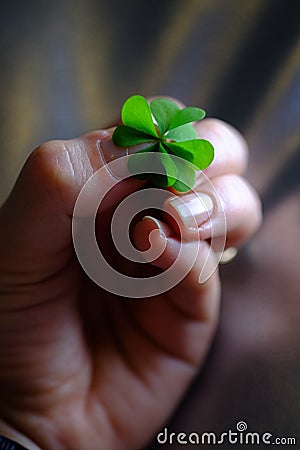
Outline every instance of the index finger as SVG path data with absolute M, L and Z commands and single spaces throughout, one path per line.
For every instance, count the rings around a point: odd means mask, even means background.
M 207 139 L 214 147 L 215 153 L 213 162 L 203 171 L 206 176 L 210 178 L 227 174 L 242 174 L 246 169 L 248 162 L 248 146 L 243 136 L 232 126 L 218 119 L 208 118 L 194 124 L 197 132 L 198 138 Z M 198 173 L 197 180 L 197 185 L 202 182 L 201 172 Z

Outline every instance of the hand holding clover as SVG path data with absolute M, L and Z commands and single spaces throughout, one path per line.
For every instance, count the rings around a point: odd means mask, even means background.
M 149 106 L 147 100 L 138 94 L 127 99 L 122 108 L 122 119 L 123 125 L 117 127 L 113 135 L 113 140 L 116 145 L 123 147 L 134 146 L 140 144 L 146 144 L 143 149 L 131 156 L 128 163 L 130 172 L 135 173 L 137 168 L 148 167 L 150 162 L 153 168 L 153 156 L 156 156 L 157 171 L 165 174 L 154 173 L 150 177 L 151 182 L 158 187 L 171 187 L 181 192 L 188 191 L 194 186 L 196 177 L 195 171 L 204 169 L 212 162 L 214 155 L 214 149 L 211 143 L 204 139 L 198 139 L 197 134 L 191 122 L 198 121 L 205 117 L 205 111 L 199 108 L 191 107 L 180 109 L 176 103 L 168 99 L 158 98 L 151 101 Z M 149 155 L 149 152 L 155 152 L 157 155 Z M 173 155 L 181 158 L 172 158 Z M 177 177 L 180 172 L 180 181 Z M 154 123 L 152 115 L 156 122 Z
M 200 245 L 197 260 L 185 278 L 169 291 L 151 298 L 139 300 L 121 298 L 100 288 L 89 278 L 78 263 L 72 241 L 72 214 L 79 194 L 93 174 L 106 165 L 102 156 L 107 143 L 114 147 L 111 157 L 106 153 L 107 163 L 117 154 L 123 157 L 123 149 L 113 144 L 111 130 L 98 130 L 72 140 L 46 142 L 33 151 L 23 168 L 10 196 L 0 210 L 0 432 L 31 449 L 56 450 L 129 450 L 140 449 L 161 430 L 204 361 L 218 321 L 220 301 L 220 281 L 217 269 L 205 284 L 198 284 L 199 271 L 204 264 L 214 264 L 214 254 L 208 250 L 210 236 L 218 234 L 218 203 L 214 203 L 205 229 L 199 210 L 204 209 L 198 198 L 205 195 L 212 199 L 211 182 L 222 201 L 227 223 L 226 244 L 236 246 L 247 241 L 260 223 L 260 203 L 256 193 L 242 176 L 247 164 L 247 147 L 241 135 L 230 126 L 216 119 L 203 119 L 193 127 L 190 122 L 204 118 L 204 112 L 196 108 L 179 108 L 175 103 L 162 99 L 153 100 L 149 107 L 145 99 L 135 96 L 125 103 L 122 113 L 123 125 L 114 132 L 113 141 L 120 147 L 143 145 L 143 150 L 127 159 L 134 165 L 151 150 L 164 172 L 163 177 L 150 176 L 152 182 L 159 186 L 186 191 L 196 182 L 192 192 L 180 194 L 181 204 L 176 206 L 178 195 L 170 194 L 169 207 L 176 209 L 183 228 L 188 228 L 188 213 L 196 217 L 198 227 L 187 240 L 180 240 L 171 225 L 151 217 L 138 222 L 133 231 L 133 240 L 138 251 L 147 249 L 151 232 L 157 229 L 156 240 L 167 244 L 161 256 L 150 263 L 140 264 L 138 269 L 116 252 L 110 235 L 112 215 L 122 200 L 141 189 L 142 183 L 133 176 L 121 181 L 107 196 L 104 210 L 96 222 L 95 233 L 99 243 L 121 268 L 131 277 L 148 277 L 150 272 L 164 272 L 173 262 L 180 248 L 183 269 L 190 263 L 191 248 Z M 104 191 L 111 183 L 113 176 L 108 170 L 100 183 Z M 209 166 L 205 172 L 211 183 L 200 181 L 195 170 Z M 182 156 L 180 165 L 173 164 L 172 154 Z M 180 185 L 176 177 L 184 171 L 185 181 Z M 214 160 L 212 146 L 206 139 L 211 141 L 215 149 Z

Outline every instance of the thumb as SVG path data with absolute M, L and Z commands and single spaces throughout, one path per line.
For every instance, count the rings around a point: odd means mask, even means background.
M 106 163 L 125 155 L 125 150 L 115 146 L 111 141 L 112 130 L 98 130 L 71 140 L 46 142 L 33 151 L 26 162 L 9 197 L 0 210 L 0 244 L 1 254 L 0 269 L 19 266 L 22 271 L 29 266 L 48 269 L 51 262 L 56 269 L 58 254 L 70 255 L 72 251 L 71 217 L 78 194 L 89 178 L 101 167 L 106 167 Z M 117 202 L 141 186 L 141 181 L 131 178 L 120 182 L 118 187 L 111 192 L 106 203 L 106 208 Z M 109 170 L 105 170 L 105 175 L 99 180 L 104 190 L 106 184 L 116 183 L 114 176 Z

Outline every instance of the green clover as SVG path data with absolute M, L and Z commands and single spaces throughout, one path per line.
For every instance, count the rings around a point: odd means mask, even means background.
M 153 173 L 137 176 L 141 178 L 148 178 L 157 187 L 172 187 L 178 191 L 183 192 L 190 190 L 195 184 L 197 170 L 202 170 L 209 166 L 214 157 L 214 149 L 211 143 L 204 139 L 197 139 L 197 134 L 191 122 L 198 121 L 205 117 L 205 111 L 199 108 L 189 107 L 181 109 L 171 100 L 160 98 L 150 101 L 150 106 L 145 98 L 139 95 L 135 95 L 128 98 L 122 108 L 122 125 L 115 129 L 112 139 L 117 146 L 128 147 L 143 144 L 143 149 L 131 155 L 128 161 L 128 166 L 130 173 L 134 174 L 144 167 L 146 173 L 150 166 Z M 172 158 L 173 155 L 180 158 Z

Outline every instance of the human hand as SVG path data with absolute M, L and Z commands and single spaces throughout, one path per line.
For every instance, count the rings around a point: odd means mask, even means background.
M 218 233 L 220 206 L 209 183 L 200 180 L 195 189 L 199 193 L 209 194 L 214 204 L 211 220 L 203 223 L 203 209 L 193 194 L 180 195 L 192 206 L 199 224 L 199 230 L 189 228 L 188 217 L 184 215 L 184 220 L 168 199 L 164 209 L 176 215 L 185 240 L 181 242 L 172 222 L 148 218 L 137 223 L 133 235 L 136 247 L 143 250 L 149 247 L 149 234 L 158 227 L 165 235 L 157 234 L 155 239 L 167 242 L 165 252 L 151 264 L 143 264 L 139 276 L 169 267 L 182 244 L 182 265 L 188 264 L 191 247 L 197 245 L 200 237 L 200 252 L 194 265 L 183 281 L 166 293 L 145 300 L 123 299 L 104 291 L 90 280 L 79 265 L 73 248 L 71 228 L 73 210 L 78 194 L 88 179 L 103 163 L 98 143 L 106 153 L 107 160 L 122 154 L 124 149 L 112 148 L 110 131 L 100 130 L 73 140 L 46 142 L 33 152 L 26 163 L 9 198 L 0 211 L 0 403 L 1 431 L 32 449 L 79 450 L 88 448 L 111 450 L 140 449 L 162 425 L 173 410 L 204 360 L 218 321 L 220 298 L 220 281 L 216 270 L 205 284 L 198 284 L 198 275 L 209 253 L 207 265 L 215 265 L 215 259 L 207 243 L 213 232 Z M 260 203 L 255 192 L 241 176 L 247 166 L 247 147 L 242 137 L 231 127 L 215 119 L 206 119 L 195 126 L 200 136 L 209 139 L 215 147 L 215 160 L 205 172 L 221 198 L 227 222 L 226 245 L 241 245 L 255 231 L 261 220 Z M 117 204 L 129 194 L 141 188 L 143 183 L 135 178 L 121 181 L 108 197 L 105 210 L 97 223 L 97 238 L 114 256 L 114 250 L 108 236 L 110 218 Z M 123 269 L 130 274 L 137 268 L 129 264 Z

